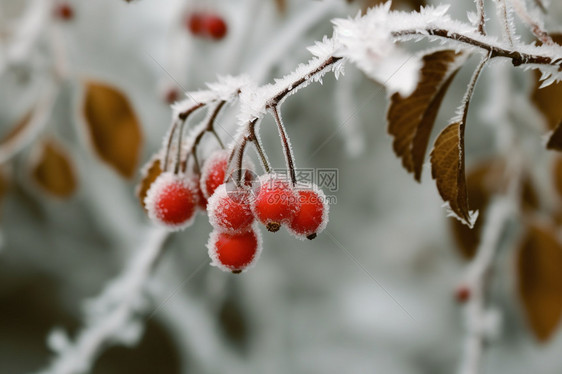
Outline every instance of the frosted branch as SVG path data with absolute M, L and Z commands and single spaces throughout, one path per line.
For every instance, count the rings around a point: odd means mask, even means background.
M 470 298 L 464 308 L 467 332 L 465 339 L 463 355 L 459 372 L 461 374 L 477 374 L 479 371 L 484 345 L 486 338 L 493 334 L 499 323 L 497 314 L 492 310 L 486 309 L 485 296 L 487 276 L 490 271 L 506 225 L 513 213 L 513 202 L 508 197 L 502 197 L 493 202 L 490 206 L 483 230 L 482 238 L 475 257 L 468 268 L 465 282 L 469 286 Z
M 515 11 L 521 20 L 526 24 L 527 24 L 531 31 L 543 44 L 551 45 L 555 43 L 544 29 L 544 26 L 538 17 L 531 14 L 527 9 L 524 3 L 520 0 L 510 0 Z
M 111 344 L 135 344 L 140 338 L 143 327 L 141 316 L 145 313 L 149 304 L 145 294 L 147 283 L 162 253 L 164 243 L 169 233 L 161 228 L 153 228 L 144 239 L 145 243 L 120 276 L 107 285 L 99 296 L 86 304 L 86 325 L 78 334 L 74 342 L 71 342 L 65 333 L 59 329 L 53 331 L 48 338 L 49 345 L 55 351 L 57 355 L 48 368 L 37 374 L 77 374 L 89 371 L 94 361 L 104 348 Z

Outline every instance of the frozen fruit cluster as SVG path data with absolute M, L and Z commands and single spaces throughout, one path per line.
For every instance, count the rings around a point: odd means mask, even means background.
M 300 239 L 314 239 L 327 225 L 329 207 L 324 194 L 315 184 L 302 184 L 294 185 L 279 175 L 271 173 L 254 179 L 250 166 L 246 165 L 241 178 L 235 172 L 228 174 L 229 162 L 229 152 L 220 149 L 207 158 L 199 175 L 194 174 L 163 172 L 157 177 L 148 190 L 144 203 L 149 216 L 153 221 L 171 230 L 181 230 L 192 224 L 196 211 L 207 211 L 210 223 L 213 227 L 208 244 L 208 252 L 213 265 L 223 270 L 239 273 L 253 266 L 260 255 L 262 244 L 261 234 L 258 228 L 260 222 L 271 232 L 276 232 L 284 225 L 291 234 Z

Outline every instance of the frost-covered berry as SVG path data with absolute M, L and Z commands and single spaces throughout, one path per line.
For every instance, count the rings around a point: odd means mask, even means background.
M 74 17 L 74 11 L 73 7 L 69 4 L 64 2 L 56 5 L 53 11 L 54 17 L 61 20 L 66 21 L 72 20 Z
M 317 234 L 324 230 L 328 221 L 329 206 L 327 202 L 326 197 L 322 191 L 315 185 L 306 185 L 297 189 L 299 206 L 295 215 L 288 225 L 288 230 L 296 237 L 303 240 L 306 238 L 311 240 L 315 238 Z
M 282 224 L 287 224 L 293 219 L 298 209 L 298 194 L 294 191 L 289 182 L 279 175 L 275 174 L 268 174 L 260 177 L 260 181 L 259 189 L 253 205 L 254 212 L 259 221 L 263 223 L 270 232 L 274 232 L 278 231 Z
M 200 180 L 200 187 L 203 194 L 207 199 L 212 195 L 217 187 L 224 183 L 227 166 L 228 166 L 229 152 L 225 150 L 218 150 L 210 155 L 203 165 Z
M 171 230 L 179 230 L 187 227 L 192 224 L 198 202 L 197 187 L 192 180 L 183 176 L 167 172 L 160 174 L 152 184 L 146 195 L 145 204 L 149 218 L 158 224 L 162 225 Z
M 233 234 L 248 230 L 254 221 L 254 215 L 251 208 L 251 190 L 235 187 L 233 182 L 227 184 L 225 183 L 218 187 L 208 201 L 208 206 L 209 220 L 212 226 L 219 231 L 225 232 Z
M 203 26 L 206 32 L 212 39 L 217 40 L 221 40 L 226 36 L 227 32 L 227 26 L 225 21 L 221 17 L 217 15 L 210 14 L 203 18 Z
M 257 261 L 261 252 L 262 242 L 260 232 L 254 228 L 249 229 L 251 230 L 236 234 L 231 234 L 218 231 L 213 231 L 210 236 L 209 241 L 207 245 L 208 249 L 208 253 L 211 259 L 211 265 L 215 266 L 224 271 L 230 271 L 234 273 L 239 273 L 248 269 L 254 265 Z

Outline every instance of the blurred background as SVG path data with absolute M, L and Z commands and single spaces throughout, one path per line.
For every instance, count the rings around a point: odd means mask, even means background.
M 141 167 L 160 147 L 171 120 L 170 103 L 184 98 L 184 91 L 203 89 L 219 75 L 246 73 L 262 85 L 286 74 L 311 57 L 306 47 L 332 32 L 331 18 L 353 16 L 369 2 L 278 0 L 189 1 L 185 0 L 94 1 L 0 0 L 0 231 L 0 374 L 39 373 L 77 337 L 92 315 L 89 302 L 128 269 L 156 233 L 135 194 Z M 338 81 L 331 75 L 288 98 L 281 108 L 299 168 L 330 168 L 338 171 L 338 185 L 328 194 L 336 196 L 327 230 L 312 241 L 297 241 L 284 230 L 274 234 L 264 232 L 264 250 L 256 267 L 239 276 L 209 266 L 206 244 L 211 227 L 202 213 L 192 227 L 166 238 L 162 257 L 146 281 L 145 302 L 131 318 L 137 322 L 130 338 L 110 339 L 93 352 L 92 367 L 78 371 L 100 374 L 127 373 L 455 373 L 463 360 L 469 322 L 459 289 L 473 253 L 447 216 L 427 166 L 419 185 L 401 166 L 386 130 L 387 94 L 350 63 Z M 553 275 L 545 292 L 551 296 L 537 313 L 521 295 L 517 258 L 524 225 L 516 216 L 510 222 L 492 264 L 485 300 L 486 318 L 481 373 L 560 373 L 562 338 L 557 330 L 562 280 Z M 535 83 L 533 74 L 514 69 L 507 63 L 494 63 L 477 86 L 467 129 L 467 166 L 484 165 L 501 151 L 506 136 L 493 121 L 506 118 L 527 159 L 538 202 L 537 216 L 559 203 L 552 175 L 553 153 L 544 150 L 538 125 L 526 126 L 523 122 L 544 123 L 544 117 L 529 101 Z M 132 111 L 136 119 L 114 128 L 104 118 L 90 115 L 84 99 L 102 84 L 106 93 L 94 100 Z M 472 58 L 457 77 L 439 113 L 435 133 L 453 116 L 477 60 Z M 207 12 L 221 17 L 228 27 L 222 38 L 196 35 L 188 24 L 192 12 Z M 283 167 L 283 155 L 273 120 L 266 117 L 259 130 L 273 167 Z M 498 113 L 495 99 L 528 109 L 528 115 Z M 473 2 L 452 2 L 451 14 L 466 22 L 466 10 L 473 11 Z M 234 131 L 237 107 L 231 106 L 220 118 L 221 127 Z M 536 321 L 546 312 L 548 339 L 536 339 Z M 549 26 L 561 18 L 562 7 L 554 2 L 549 9 Z M 419 2 L 404 1 L 393 4 L 402 10 L 420 6 Z M 549 261 L 558 270 L 558 246 Z M 488 3 L 489 18 L 494 18 L 495 7 Z M 70 341 L 51 331 L 66 331 Z M 430 43 L 407 46 L 416 51 Z M 80 361 L 80 353 L 66 353 Z M 491 20 L 489 31 L 498 30 Z M 527 314 L 538 316 L 530 323 Z M 227 131 L 220 134 L 228 142 Z

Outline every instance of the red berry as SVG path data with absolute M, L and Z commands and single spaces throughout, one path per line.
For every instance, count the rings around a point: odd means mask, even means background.
M 54 16 L 59 19 L 61 20 L 68 21 L 74 18 L 74 10 L 70 4 L 66 3 L 60 3 L 55 6 L 54 12 Z
M 278 231 L 281 225 L 290 222 L 296 214 L 298 207 L 298 194 L 292 188 L 289 182 L 281 176 L 274 174 L 268 174 L 259 179 L 260 184 L 254 204 L 254 212 L 259 221 L 263 223 L 269 231 L 274 232 Z
M 460 285 L 455 291 L 455 298 L 458 302 L 462 304 L 466 302 L 470 299 L 471 295 L 471 291 L 469 287 L 465 285 Z
M 317 234 L 324 230 L 328 220 L 329 205 L 323 192 L 315 185 L 309 185 L 301 187 L 297 190 L 299 203 L 299 207 L 295 215 L 288 226 L 288 230 L 298 238 L 301 239 L 307 238 L 311 240 L 315 238 Z
M 215 231 L 211 233 L 209 241 L 207 245 L 209 255 L 212 261 L 211 265 L 216 266 L 224 271 L 230 271 L 234 273 L 239 273 L 248 269 L 256 263 L 261 251 L 261 237 L 259 231 L 254 229 L 248 231 L 236 234 L 232 234 Z
M 220 16 L 210 14 L 203 18 L 203 26 L 206 32 L 212 39 L 217 40 L 221 40 L 226 36 L 227 32 L 227 26 L 224 20 Z
M 148 212 L 149 218 L 155 222 L 166 227 L 171 230 L 180 230 L 192 224 L 198 202 L 197 191 L 197 187 L 193 181 L 188 178 L 167 172 L 159 175 L 157 179 L 153 182 L 147 193 L 145 200 L 145 206 Z
M 247 231 L 254 220 L 254 216 L 251 207 L 250 201 L 251 195 L 251 191 L 241 188 L 236 188 L 233 182 L 223 184 L 217 188 L 209 200 L 208 207 L 210 223 L 218 230 L 232 234 Z
M 204 196 L 208 198 L 212 195 L 217 187 L 224 183 L 227 166 L 228 166 L 229 152 L 225 150 L 220 150 L 213 153 L 205 162 L 202 168 L 200 183 L 201 190 Z
M 204 31 L 204 16 L 200 13 L 191 13 L 186 16 L 185 22 L 187 27 L 190 32 L 194 35 L 201 36 Z

